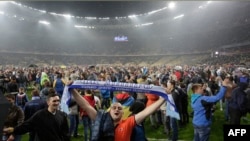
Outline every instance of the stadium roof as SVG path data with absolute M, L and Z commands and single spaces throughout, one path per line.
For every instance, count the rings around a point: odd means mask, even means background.
M 88 17 L 114 17 L 118 16 L 119 17 L 126 16 L 134 14 L 136 14 L 136 15 L 145 13 L 162 8 L 167 6 L 170 1 L 22 1 L 21 4 L 32 7 L 37 9 L 44 10 L 48 12 L 60 13 L 61 14 L 66 12 L 70 14 L 75 16 Z M 200 4 L 206 2 L 206 1 L 195 2 L 195 1 L 192 2 L 184 1 L 175 2 L 178 3 L 178 7 L 184 8 L 188 10 L 194 7 L 196 7 Z
M 161 8 L 163 2 L 141 1 L 89 1 L 55 1 L 49 2 L 51 1 L 40 1 L 36 2 L 24 1 L 26 2 L 21 2 L 22 4 L 33 7 L 34 8 L 41 9 L 49 12 L 62 13 L 68 12 L 69 13 L 76 16 L 79 16 L 86 17 L 84 16 L 102 17 L 126 16 L 133 13 L 135 14 L 139 14 L 143 13 L 159 8 Z

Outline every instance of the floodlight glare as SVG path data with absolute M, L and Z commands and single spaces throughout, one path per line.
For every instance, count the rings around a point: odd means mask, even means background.
M 175 3 L 173 2 L 171 2 L 168 4 L 168 8 L 173 9 L 175 8 Z
M 43 10 L 38 10 L 43 13 L 47 13 L 47 11 Z
M 87 26 L 76 25 L 73 27 L 78 28 L 87 28 Z
M 0 11 L 0 14 L 3 15 L 4 15 L 4 12 L 2 11 Z
M 62 16 L 64 16 L 65 18 L 69 18 L 73 17 L 69 14 L 62 14 Z
M 39 21 L 39 23 L 47 25 L 51 24 L 50 23 L 46 21 Z
M 181 14 L 181 15 L 174 17 L 174 19 L 178 19 L 184 17 L 184 14 Z
M 136 18 L 136 15 L 130 15 L 127 17 L 132 18 Z

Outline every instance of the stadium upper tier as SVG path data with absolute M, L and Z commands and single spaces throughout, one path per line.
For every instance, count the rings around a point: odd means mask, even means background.
M 250 20 L 250 2 L 212 2 L 211 6 L 204 2 L 194 2 L 190 3 L 186 2 L 182 3 L 178 2 L 178 8 L 173 11 L 169 11 L 169 9 L 164 9 L 164 4 L 161 10 L 156 11 L 149 14 L 150 11 L 131 18 L 125 18 L 117 19 L 113 17 L 109 19 L 99 18 L 95 19 L 77 18 L 77 16 L 71 17 L 63 16 L 59 14 L 53 14 L 36 9 L 21 5 L 10 3 L 0 5 L 0 32 L 2 36 L 0 39 L 1 44 L 0 47 L 3 52 L 5 51 L 39 53 L 76 54 L 113 55 L 125 55 L 129 54 L 134 55 L 181 53 L 211 52 L 223 46 L 240 43 L 245 43 L 250 41 L 250 28 L 249 24 Z M 127 37 L 126 41 L 119 42 L 113 41 L 117 37 Z

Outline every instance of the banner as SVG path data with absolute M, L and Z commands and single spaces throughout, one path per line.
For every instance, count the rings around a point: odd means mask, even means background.
M 103 81 L 84 80 L 75 80 L 72 85 L 65 87 L 64 92 L 62 98 L 61 105 L 66 104 L 70 101 L 71 97 L 71 95 L 69 92 L 70 89 L 96 89 L 103 90 L 120 91 L 135 92 L 142 93 L 146 93 L 155 94 L 164 98 L 167 102 L 172 108 L 173 112 L 178 113 L 178 112 L 174 103 L 172 100 L 170 101 L 165 91 L 161 86 L 149 85 L 142 84 L 128 83 L 117 82 Z M 64 107 L 65 109 L 65 105 L 60 107 Z M 61 109 L 64 111 L 62 108 Z M 67 109 L 66 112 L 67 114 Z M 170 116 L 172 115 L 167 115 Z

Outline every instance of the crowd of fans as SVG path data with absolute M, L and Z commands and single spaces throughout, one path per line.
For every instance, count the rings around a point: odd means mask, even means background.
M 21 127 L 14 130 L 14 136 L 9 137 L 19 139 L 24 132 L 31 132 L 30 128 L 26 127 L 22 133 L 20 129 L 24 129 L 22 122 L 27 126 L 28 119 L 22 113 L 27 113 L 28 101 L 33 100 L 41 99 L 43 106 L 39 105 L 43 108 L 46 99 L 48 104 L 48 94 L 49 96 L 49 100 L 56 99 L 49 94 L 53 93 L 57 93 L 58 97 L 62 97 L 62 89 L 72 80 L 88 80 L 107 81 L 144 84 L 151 84 L 165 87 L 172 96 L 175 104 L 180 115 L 180 120 L 170 117 L 166 117 L 166 112 L 164 106 L 150 115 L 151 126 L 157 129 L 159 126 L 164 125 L 164 133 L 173 140 L 178 140 L 178 129 L 183 126 L 189 123 L 189 114 L 187 108 L 190 104 L 188 98 L 193 93 L 214 97 L 220 89 L 220 86 L 229 87 L 227 82 L 223 82 L 221 81 L 230 78 L 230 83 L 235 84 L 235 90 L 245 93 L 246 87 L 248 85 L 241 85 L 242 83 L 249 84 L 249 77 L 247 69 L 242 70 L 238 70 L 237 66 L 232 65 L 219 65 L 218 63 L 215 65 L 208 65 L 190 66 L 186 65 L 182 66 L 168 66 L 166 65 L 146 67 L 131 65 L 126 66 L 122 65 L 113 65 L 67 66 L 64 68 L 53 66 L 55 67 L 44 67 L 20 68 L 9 66 L 1 70 L 1 92 L 16 96 L 14 97 L 8 96 L 9 99 L 13 99 L 13 105 L 20 107 L 19 114 L 16 114 L 15 120 L 8 121 L 5 126 L 8 127 L 15 127 L 19 125 Z M 109 109 L 110 103 L 119 102 L 124 106 L 124 111 L 126 106 L 132 106 L 130 105 L 124 104 L 129 98 L 130 104 L 134 101 L 140 101 L 147 107 L 149 106 L 148 102 L 154 103 L 160 97 L 153 97 L 149 94 L 145 94 L 115 91 L 105 91 L 101 90 L 83 91 L 79 90 L 78 93 L 82 95 L 85 99 L 88 95 L 91 97 L 95 96 L 95 101 L 92 105 L 96 110 L 100 109 L 107 110 Z M 84 108 L 78 112 L 72 112 L 70 113 L 77 116 L 70 116 L 70 134 L 66 135 L 69 136 L 78 137 L 78 129 L 79 119 L 74 117 L 80 116 L 84 122 L 84 128 L 86 128 L 84 135 L 86 138 L 88 134 L 87 126 L 91 129 L 87 121 L 84 117 L 93 112 L 81 113 L 87 109 Z M 228 112 L 226 120 L 232 120 L 230 124 L 240 124 L 239 119 L 247 114 L 248 109 L 247 108 L 246 102 L 242 101 L 243 109 L 232 106 L 235 110 L 232 112 L 242 112 L 241 117 L 232 117 L 231 112 L 225 109 Z M 27 90 L 31 88 L 35 90 L 32 93 L 32 99 L 27 99 Z M 218 96 L 217 100 L 211 102 L 215 102 L 224 97 L 225 89 Z M 198 128 L 197 121 L 193 118 L 193 124 L 195 124 L 195 129 Z M 73 106 L 77 104 L 72 101 L 69 108 L 72 110 Z M 228 106 L 233 105 L 233 100 L 228 100 Z M 233 99 L 235 91 L 233 91 L 229 96 Z M 201 86 L 203 91 L 201 92 L 196 90 Z M 197 116 L 196 109 L 195 108 L 193 117 Z M 243 94 L 243 98 L 247 101 L 246 94 Z M 123 118 L 127 118 L 129 114 L 124 114 Z M 11 132 L 13 130 L 8 128 L 6 131 Z M 81 103 L 77 97 L 76 103 Z M 212 112 L 213 105 L 209 108 Z M 241 79 L 243 77 L 247 78 L 247 80 Z M 97 104 L 99 100 L 102 104 Z M 30 138 L 35 138 L 32 134 Z M 146 136 L 146 132 L 142 134 Z M 224 64 L 227 64 L 226 59 Z

